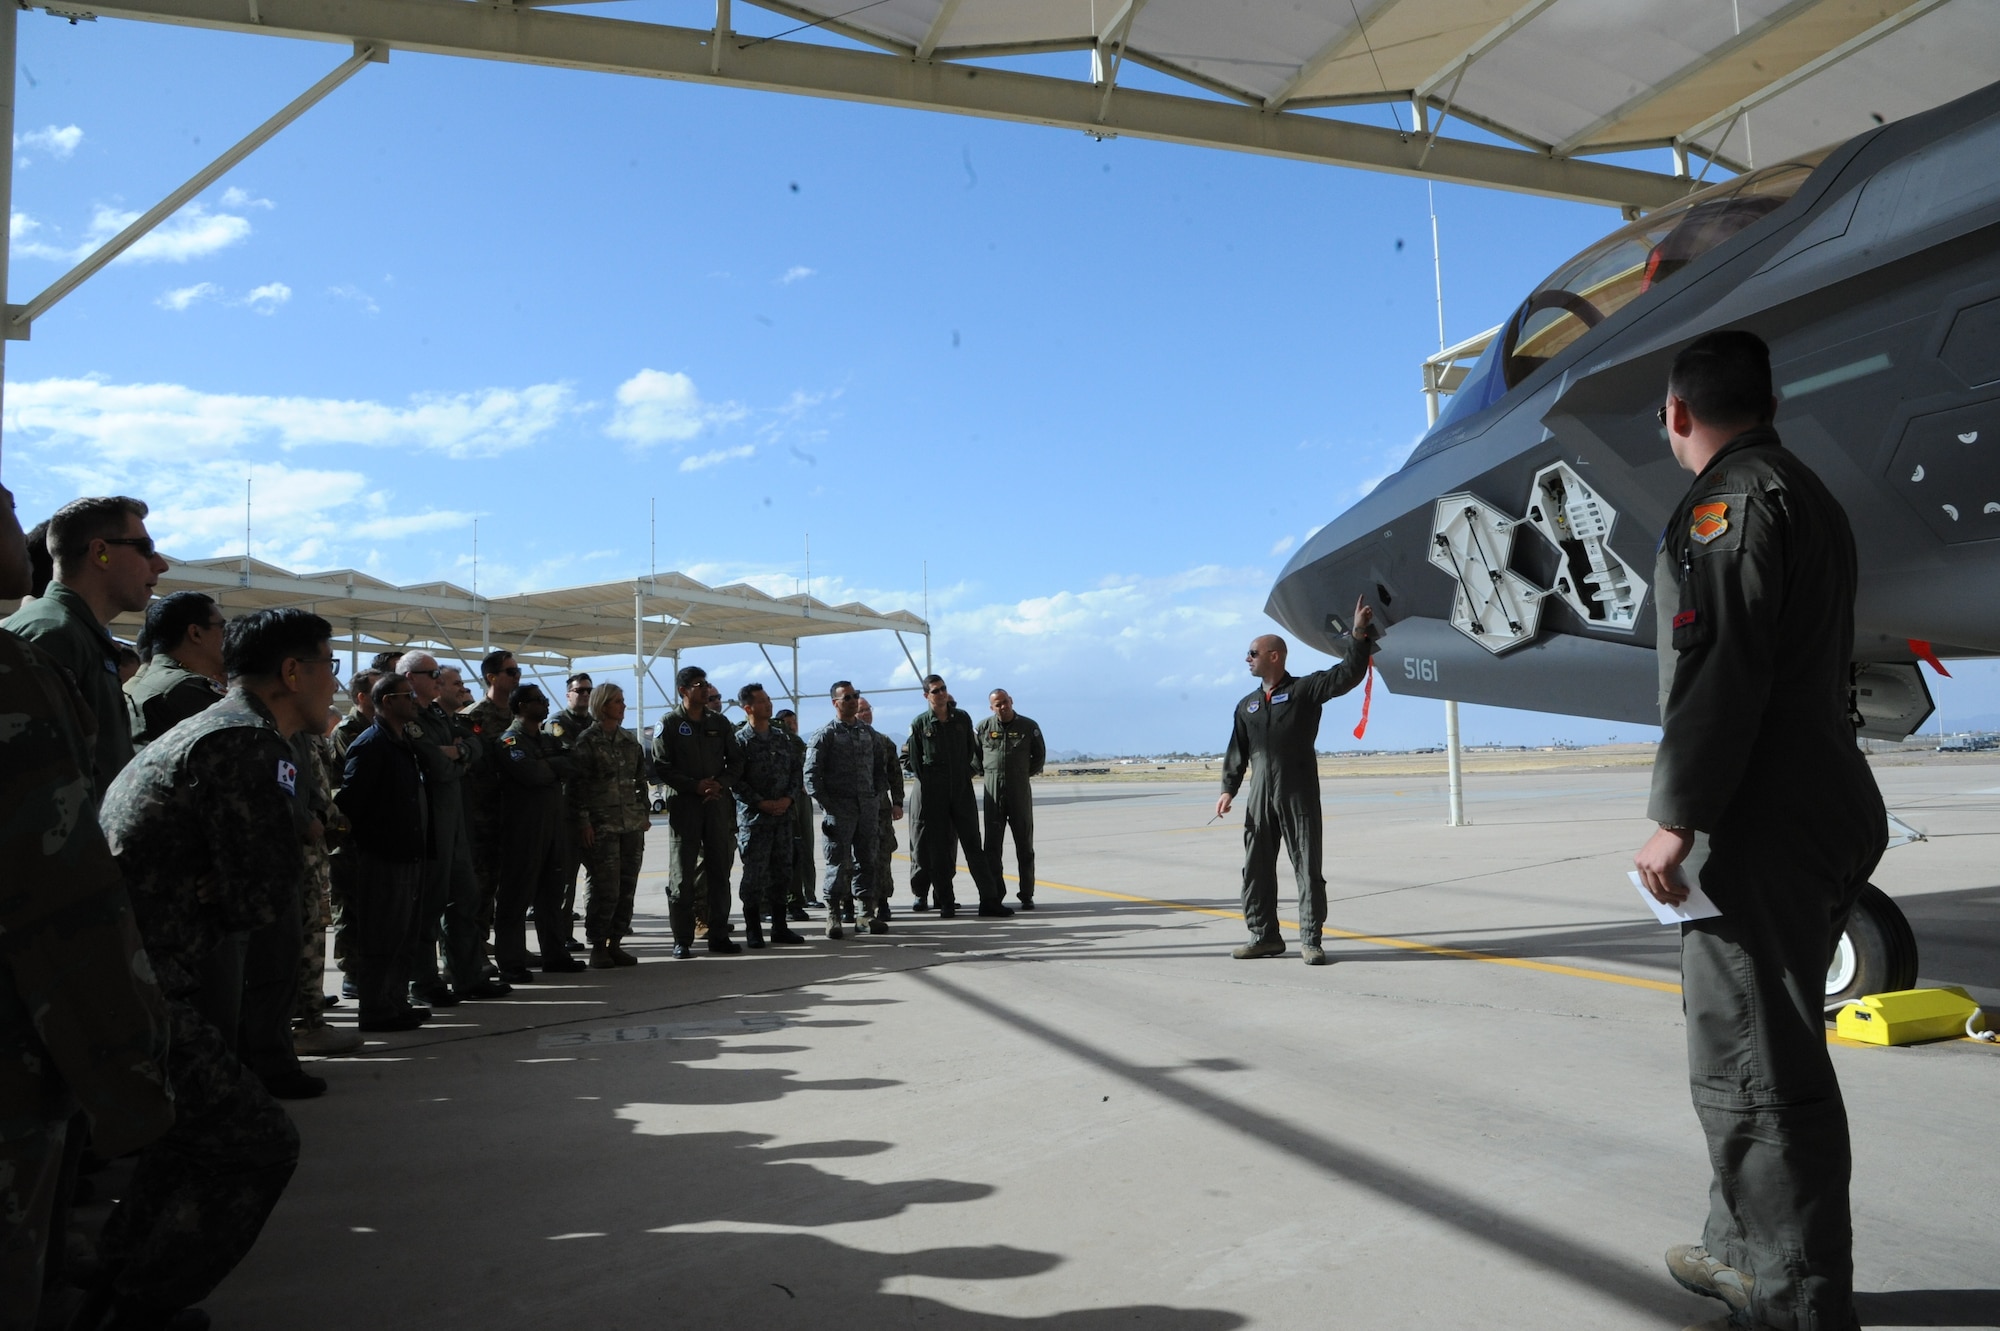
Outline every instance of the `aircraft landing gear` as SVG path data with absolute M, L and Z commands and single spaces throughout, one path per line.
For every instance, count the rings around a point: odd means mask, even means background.
M 1916 987 L 1919 955 L 1913 933 L 1899 906 L 1885 893 L 1871 883 L 1863 889 L 1836 950 L 1826 978 L 1825 1007 L 1830 1014 L 1846 1002 L 1868 994 L 1898 991 Z

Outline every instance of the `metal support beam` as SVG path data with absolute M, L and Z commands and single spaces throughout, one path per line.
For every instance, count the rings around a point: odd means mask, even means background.
M 725 44 L 733 35 L 730 0 L 716 0 L 716 12 L 714 32 L 710 47 L 710 70 L 712 74 L 720 74 L 722 67 L 722 58 Z
M 757 648 L 765 661 L 779 681 L 780 689 L 784 688 L 784 676 L 777 664 L 770 656 L 764 644 L 759 643 Z M 786 695 L 791 706 L 796 710 L 800 706 L 794 682 L 794 686 Z
M 1458 702 L 1448 699 L 1445 704 L 1446 714 L 1448 783 L 1448 826 L 1457 827 L 1466 825 L 1463 806 L 1462 748 L 1459 721 Z
M 353 55 L 201 170 L 23 306 L 7 308 L 6 337 L 26 341 L 35 320 L 91 276 L 98 272 L 293 121 L 370 63 L 387 62 L 387 46 L 355 40 Z
M 930 657 L 928 646 L 928 634 L 925 635 L 927 647 L 926 658 L 926 669 L 920 671 L 916 665 L 914 657 L 902 635 L 901 631 L 896 631 L 894 636 L 910 664 L 919 684 L 923 682 L 929 672 L 928 668 Z
M 1279 113 L 1207 99 L 1125 88 L 1100 122 L 1101 89 L 1087 83 L 984 66 L 909 59 L 914 47 L 897 56 L 777 40 L 736 44 L 720 74 L 709 69 L 712 32 L 545 9 L 444 0 L 259 0 L 261 23 L 251 22 L 240 0 L 117 0 L 96 14 L 241 32 L 331 40 L 372 40 L 395 49 L 762 89 L 1138 137 L 1472 184 L 1611 206 L 1657 207 L 1683 196 L 1688 185 L 1667 175 L 1594 162 L 1560 160 L 1488 144 L 1440 138 L 1421 168 L 1422 143 L 1404 133 L 1321 116 Z
M 1123 8 L 1117 12 L 1101 37 L 1094 62 L 1102 88 L 1096 119 L 1101 123 L 1108 114 L 1119 71 L 1122 66 L 1131 28 L 1146 0 L 1125 0 Z M 1115 49 L 1115 56 L 1108 66 L 1103 63 L 1103 52 L 1108 48 Z
M 959 9 L 962 0 L 944 0 L 916 51 L 916 58 L 922 60 L 931 59 Z
M 1723 109 L 1677 136 L 1677 163 L 1684 157 L 1685 145 L 1697 145 L 1702 136 L 1725 124 L 1733 125 L 1737 118 L 1846 59 L 1942 5 L 1947 0 L 1917 0 L 1906 8 L 1767 85 L 1755 93 Z

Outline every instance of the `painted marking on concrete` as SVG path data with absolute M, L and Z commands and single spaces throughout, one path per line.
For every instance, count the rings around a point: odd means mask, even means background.
M 538 1038 L 537 1047 L 545 1049 L 607 1044 L 633 1043 L 686 1038 L 702 1038 L 773 1031 L 786 1026 L 787 1018 L 776 1014 L 747 1014 L 745 1015 L 669 1024 L 656 1024 L 585 1031 L 547 1034 Z

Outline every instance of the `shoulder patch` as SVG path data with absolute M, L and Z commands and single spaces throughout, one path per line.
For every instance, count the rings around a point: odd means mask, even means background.
M 1691 511 L 1690 537 L 1699 544 L 1707 545 L 1729 530 L 1729 506 L 1726 501 L 1697 504 Z
M 298 769 L 290 760 L 280 759 L 277 763 L 276 775 L 279 786 L 290 796 L 295 796 Z
M 1256 713 L 1260 708 L 1261 703 L 1258 701 L 1253 701 L 1248 704 L 1246 710 L 1250 713 Z
M 692 736 L 694 732 L 693 728 L 687 721 L 682 721 L 678 727 L 678 732 L 681 736 L 686 737 Z

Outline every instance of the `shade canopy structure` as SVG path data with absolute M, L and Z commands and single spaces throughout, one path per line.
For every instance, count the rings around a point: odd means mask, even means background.
M 227 615 L 287 606 L 306 608 L 328 620 L 335 630 L 335 650 L 349 654 L 349 669 L 380 650 L 416 646 L 474 666 L 490 648 L 511 650 L 524 665 L 566 669 L 576 661 L 623 657 L 633 662 L 636 712 L 643 728 L 650 679 L 654 699 L 671 696 L 663 680 L 650 674 L 652 665 L 693 649 L 754 645 L 765 654 L 780 693 L 799 701 L 798 645 L 811 638 L 876 631 L 895 634 L 913 671 L 921 675 L 911 643 L 919 638 L 928 664 L 930 627 L 922 617 L 904 610 L 881 612 L 857 602 L 833 605 L 804 594 L 776 597 L 743 583 L 715 588 L 676 572 L 588 585 L 489 598 L 447 582 L 399 586 L 355 570 L 298 573 L 260 561 L 238 557 L 188 561 L 171 560 L 155 594 L 193 589 L 213 597 Z M 128 614 L 113 623 L 113 633 L 135 639 L 142 617 Z M 792 652 L 788 671 L 770 653 L 776 648 Z

